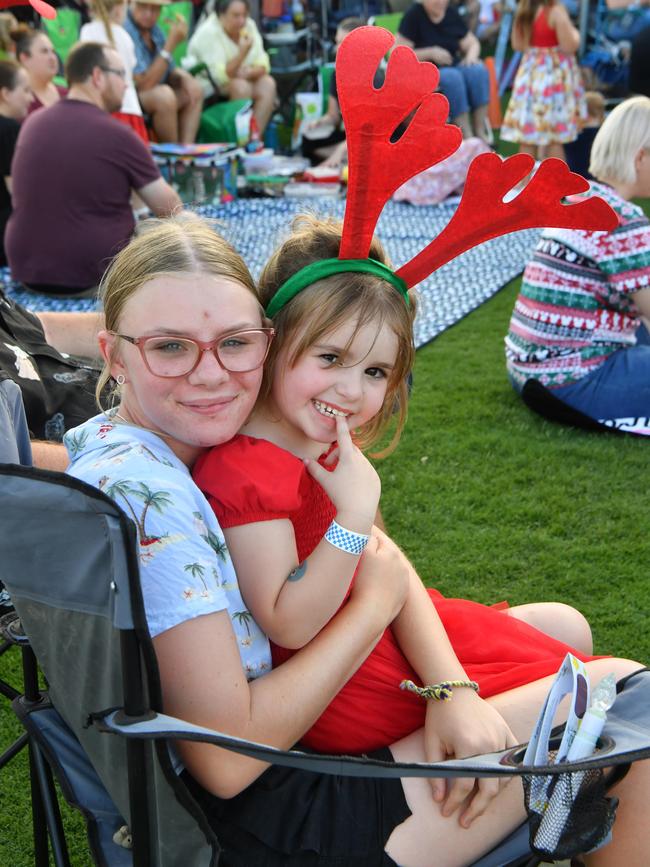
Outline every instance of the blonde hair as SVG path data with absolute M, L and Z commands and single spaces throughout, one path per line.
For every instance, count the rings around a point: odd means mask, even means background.
M 201 272 L 239 282 L 259 300 L 255 284 L 244 261 L 229 243 L 215 231 L 213 224 L 189 212 L 180 212 L 174 216 L 163 219 L 150 219 L 139 224 L 134 237 L 113 259 L 100 283 L 100 295 L 103 301 L 106 330 L 113 332 L 119 331 L 120 322 L 126 303 L 146 283 L 160 276 L 185 272 Z M 96 396 L 99 407 L 103 409 L 101 398 L 103 390 L 111 378 L 110 361 L 104 367 L 97 383 Z
M 406 420 L 408 395 L 407 380 L 414 359 L 413 324 L 415 313 L 415 298 L 408 306 L 393 285 L 373 275 L 353 272 L 345 272 L 319 280 L 300 292 L 275 315 L 273 322 L 276 333 L 265 367 L 260 401 L 268 400 L 274 378 L 278 375 L 277 364 L 280 351 L 287 346 L 293 347 L 288 364 L 293 366 L 306 351 L 324 335 L 351 320 L 356 320 L 355 333 L 365 325 L 379 322 L 379 329 L 387 325 L 395 334 L 399 343 L 396 364 L 390 375 L 383 406 L 380 412 L 355 432 L 355 442 L 362 448 L 368 448 L 377 442 L 393 420 L 396 426 L 389 445 L 375 456 L 379 458 L 390 453 L 396 446 Z M 341 238 L 341 224 L 331 219 L 320 220 L 310 215 L 300 215 L 294 219 L 290 236 L 274 253 L 261 274 L 259 283 L 262 303 L 266 306 L 279 287 L 296 272 L 315 261 L 337 257 Z M 388 258 L 379 240 L 373 237 L 369 257 L 390 265 Z
M 643 96 L 635 96 L 617 105 L 605 120 L 595 136 L 591 151 L 589 171 L 598 181 L 634 184 L 636 182 L 635 157 L 640 150 L 650 148 L 650 98 Z
M 18 22 L 14 15 L 9 12 L 0 12 L 0 50 L 6 54 L 12 56 L 15 52 L 15 43 L 11 36 L 11 32 L 17 30 Z
M 605 111 L 605 99 L 602 93 L 598 91 L 585 91 L 585 100 L 587 108 L 588 117 L 602 121 L 604 119 Z
M 110 44 L 114 49 L 116 47 L 110 18 L 110 14 L 114 8 L 124 4 L 127 0 L 90 0 L 89 5 L 93 18 L 99 19 L 103 25 Z

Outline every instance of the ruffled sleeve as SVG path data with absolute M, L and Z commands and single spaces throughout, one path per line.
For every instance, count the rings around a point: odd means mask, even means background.
M 302 508 L 306 471 L 302 462 L 299 458 L 265 440 L 239 435 L 229 442 L 213 448 L 198 460 L 193 471 L 194 480 L 210 502 L 221 526 L 225 528 L 251 523 L 279 519 L 290 519 L 291 515 Z

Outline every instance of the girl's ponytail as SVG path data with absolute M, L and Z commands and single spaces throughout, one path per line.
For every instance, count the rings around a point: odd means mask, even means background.
M 105 0 L 93 0 L 90 4 L 94 16 L 100 20 L 104 27 L 110 45 L 114 48 L 116 47 L 109 14 L 109 6 L 111 10 L 118 3 L 109 3 L 107 7 Z

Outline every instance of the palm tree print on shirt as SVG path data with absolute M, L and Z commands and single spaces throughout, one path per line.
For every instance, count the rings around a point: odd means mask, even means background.
M 129 512 L 138 530 L 140 545 L 146 547 L 162 540 L 165 536 L 152 536 L 146 533 L 146 518 L 148 510 L 152 507 L 157 513 L 162 513 L 173 504 L 170 492 L 160 490 L 154 492 L 145 482 L 138 482 L 136 486 L 125 480 L 118 479 L 104 488 L 100 487 L 106 494 L 117 502 L 119 498 L 125 502 Z M 144 506 L 139 516 L 133 507 L 130 497 L 135 497 L 143 501 Z
M 236 612 L 232 615 L 232 619 L 237 621 L 245 627 L 248 636 L 250 637 L 251 633 L 249 623 L 253 620 L 251 613 L 247 610 L 245 610 Z
M 206 567 L 199 563 L 195 562 L 184 565 L 184 571 L 191 573 L 192 577 L 196 578 L 198 577 L 204 587 L 200 595 L 208 599 L 211 595 L 204 578 L 205 568 Z M 184 592 L 186 597 L 189 598 L 193 595 L 193 591 L 189 589 Z

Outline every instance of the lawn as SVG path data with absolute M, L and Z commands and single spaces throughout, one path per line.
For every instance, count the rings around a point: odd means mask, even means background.
M 650 641 L 646 626 L 650 579 L 638 571 L 649 555 L 647 529 L 638 516 L 638 489 L 647 469 L 647 445 L 639 439 L 584 433 L 548 423 L 528 412 L 506 381 L 502 344 L 519 281 L 514 281 L 478 310 L 418 352 L 408 425 L 396 453 L 377 463 L 383 482 L 382 508 L 388 530 L 409 555 L 424 578 L 449 595 L 460 595 L 487 603 L 507 598 L 511 603 L 555 599 L 577 605 L 593 624 L 597 652 L 609 652 L 649 661 Z M 28 780 L 23 756 L 0 773 L 0 867 L 27 867 L 31 865 Z M 0 703 L 0 751 L 20 731 L 5 700 Z M 74 867 L 89 864 L 79 822 L 73 819 Z M 13 652 L 0 658 L 0 676 L 18 681 L 18 665 Z

